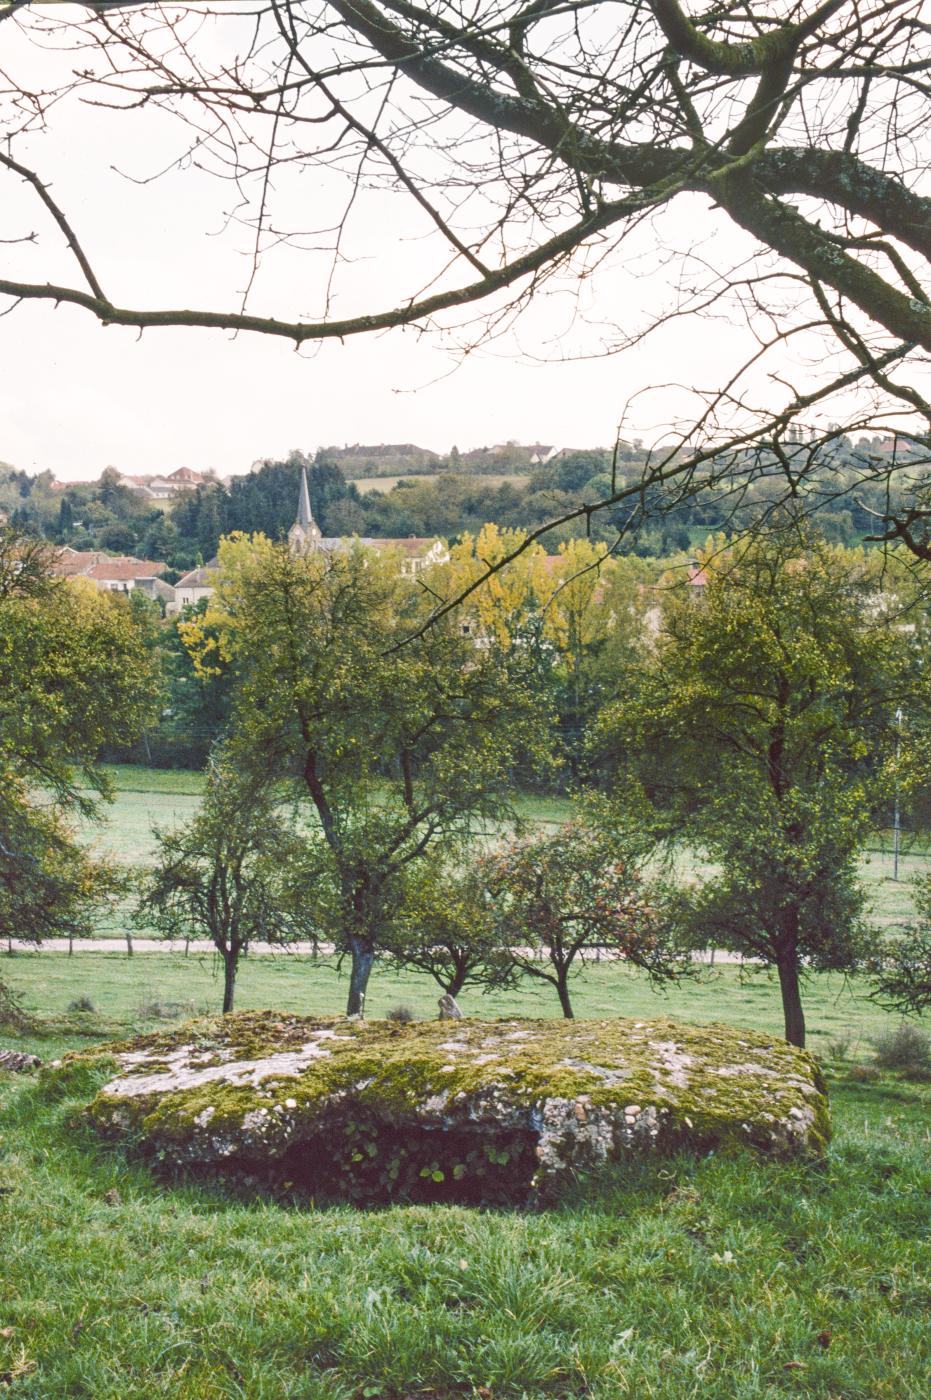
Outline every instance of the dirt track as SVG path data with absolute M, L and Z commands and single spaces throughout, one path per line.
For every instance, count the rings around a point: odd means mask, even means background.
M 189 954 L 201 956 L 214 954 L 213 944 L 204 940 L 191 940 L 186 951 L 184 942 L 133 936 L 132 949 L 134 953 Z M 127 954 L 127 946 L 125 938 L 75 938 L 72 950 L 75 956 L 90 952 Z M 312 944 L 300 942 L 283 947 L 261 943 L 250 946 L 249 956 L 277 956 L 310 955 L 315 951 Z M 64 938 L 49 938 L 38 945 L 12 939 L 12 953 L 69 952 L 69 941 Z M 751 959 L 741 959 L 738 955 L 716 949 L 713 960 L 715 964 L 736 964 Z M 319 944 L 316 951 L 321 955 L 330 956 L 336 951 L 333 944 Z M 609 954 L 591 961 L 609 961 Z M 697 960 L 709 961 L 708 955 L 697 955 Z

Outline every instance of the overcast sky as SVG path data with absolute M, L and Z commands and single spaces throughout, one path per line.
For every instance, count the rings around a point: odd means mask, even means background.
M 264 337 L 201 331 L 104 328 L 83 310 L 37 303 L 20 306 L 0 320 L 0 458 L 30 471 L 50 469 L 63 480 L 95 476 L 107 465 L 134 472 L 167 472 L 180 466 L 242 473 L 258 458 L 329 444 L 411 441 L 442 452 L 514 439 L 575 446 L 610 444 L 624 415 L 623 435 L 654 441 L 695 405 L 688 394 L 670 385 L 705 386 L 728 377 L 740 334 L 722 319 L 699 324 L 675 321 L 644 345 L 616 356 L 598 354 L 616 339 L 618 325 L 631 332 L 672 295 L 673 268 L 662 263 L 656 229 L 642 227 L 623 266 L 604 269 L 580 290 L 566 282 L 522 317 L 517 332 L 460 356 L 444 341 L 409 330 L 301 351 Z M 143 179 L 182 150 L 182 135 L 151 112 L 122 115 L 74 107 L 52 118 L 50 133 L 15 147 L 18 157 L 31 159 L 69 215 L 109 296 L 119 305 L 235 309 L 249 269 L 245 231 L 220 232 L 231 191 L 189 166 L 143 186 L 125 180 L 117 170 Z M 404 197 L 369 195 L 353 238 L 338 314 L 393 306 L 395 288 L 412 282 L 429 250 L 422 225 Z M 30 280 L 80 283 L 60 234 L 16 176 L 2 173 L 3 237 L 36 231 L 37 243 L 3 249 L 3 263 Z M 316 312 L 325 265 L 321 255 L 287 249 L 264 258 L 249 309 L 292 319 Z M 665 234 L 719 267 L 751 246 L 692 197 L 663 216 Z M 281 187 L 279 198 L 298 224 L 330 222 L 343 193 L 335 177 L 304 175 Z M 20 81 L 37 83 L 68 57 L 25 48 L 15 22 L 0 26 L 0 63 Z M 594 355 L 581 361 L 566 360 L 581 349 Z

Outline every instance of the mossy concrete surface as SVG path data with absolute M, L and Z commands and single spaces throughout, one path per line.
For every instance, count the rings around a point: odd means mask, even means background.
M 122 1137 L 162 1163 L 276 1174 L 283 1163 L 313 1191 L 315 1183 L 351 1197 L 402 1194 L 441 1199 L 502 1199 L 552 1187 L 568 1174 L 591 1171 L 628 1154 L 741 1145 L 779 1155 L 822 1152 L 831 1134 L 828 1106 L 819 1069 L 811 1056 L 771 1036 L 720 1025 L 698 1027 L 667 1020 L 522 1020 L 397 1023 L 302 1018 L 261 1011 L 211 1019 L 71 1057 L 42 1072 L 50 1093 L 61 1076 L 74 1081 L 78 1061 L 117 1064 L 84 1112 L 105 1135 Z

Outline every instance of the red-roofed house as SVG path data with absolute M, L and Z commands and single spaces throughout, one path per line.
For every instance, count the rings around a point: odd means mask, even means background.
M 151 596 L 166 597 L 173 592 L 169 585 L 161 583 L 159 576 L 167 567 L 166 563 L 138 559 L 132 556 L 113 556 L 100 551 L 78 551 L 64 545 L 57 553 L 51 570 L 60 577 L 76 578 L 81 577 L 89 579 L 99 588 L 127 592 L 138 587 Z
M 182 467 L 169 474 L 165 479 L 169 482 L 177 483 L 177 489 L 191 489 L 204 483 L 206 479 L 202 474 L 186 467 Z

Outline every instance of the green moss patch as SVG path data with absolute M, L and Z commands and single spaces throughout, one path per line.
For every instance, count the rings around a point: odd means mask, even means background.
M 519 1200 L 629 1155 L 740 1145 L 780 1156 L 822 1152 L 830 1135 L 827 1103 L 818 1067 L 808 1055 L 778 1039 L 730 1027 L 619 1019 L 597 1021 L 509 1020 L 410 1024 L 298 1018 L 264 1011 L 205 1021 L 105 1048 L 118 1070 L 87 1105 L 87 1117 L 102 1133 L 131 1141 L 156 1162 L 297 1182 L 303 1191 L 360 1200 L 407 1199 L 481 1201 Z M 50 1088 L 58 1074 L 79 1083 L 80 1054 L 48 1072 Z

